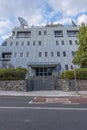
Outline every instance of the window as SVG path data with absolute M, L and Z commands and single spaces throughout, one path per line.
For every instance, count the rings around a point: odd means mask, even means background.
M 18 40 L 16 43 L 16 47 L 18 44 Z
M 68 37 L 77 37 L 78 33 L 78 31 L 76 30 L 68 30 L 67 33 Z
M 58 45 L 58 41 L 56 41 L 56 45 Z
M 1 46 L 7 46 L 7 41 L 4 41 Z
M 46 75 L 44 76 L 52 75 L 52 68 L 48 67 L 50 68 L 36 68 L 36 76 L 41 76 Z
M 39 57 L 41 57 L 41 52 L 39 52 Z
M 35 41 L 33 41 L 33 45 L 35 45 Z
M 63 40 L 61 41 L 62 45 L 64 45 L 64 41 Z
M 57 52 L 57 56 L 59 57 L 60 56 L 60 52 Z
M 76 41 L 75 39 L 75 44 L 78 45 L 77 39 Z
M 75 54 L 75 53 L 73 50 L 72 53 L 71 51 L 73 58 Z
M 29 57 L 29 52 L 27 52 L 27 57 Z
M 66 52 L 64 50 L 63 52 L 63 56 L 65 57 L 66 56 Z
M 63 37 L 63 31 L 54 31 L 54 37 Z
M 41 31 L 39 31 L 38 34 L 41 35 Z
M 70 40 L 69 39 L 69 44 L 72 45 L 72 41 Z
M 48 32 L 44 31 L 44 35 L 47 35 L 47 33 Z
M 68 66 L 69 65 L 65 64 L 65 69 L 68 70 Z
M 27 41 L 27 45 L 29 46 L 30 45 L 30 41 Z
M 24 45 L 24 41 L 22 41 L 22 47 Z
M 45 57 L 49 56 L 48 55 L 48 52 L 45 52 Z
M 14 54 L 14 57 L 18 56 L 17 55 L 16 51 Z
M 41 41 L 38 42 L 40 47 L 41 44 Z
M 54 53 L 52 51 L 51 54 L 52 58 L 54 55 Z
M 23 52 L 21 52 L 20 55 L 20 57 L 23 57 Z
M 12 43 L 11 41 L 10 46 L 12 46 L 13 42 Z
M 28 32 L 26 31 L 22 32 L 24 31 L 18 31 L 17 34 L 17 38 L 31 38 L 31 32 L 29 30 Z

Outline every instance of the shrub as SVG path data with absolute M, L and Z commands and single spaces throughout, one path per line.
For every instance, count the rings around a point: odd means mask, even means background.
M 0 69 L 0 80 L 14 80 L 25 79 L 27 73 L 27 69 L 21 68 L 15 68 L 17 69 L 10 68 L 6 68 L 4 69 Z
M 76 75 L 76 79 L 80 79 L 87 80 L 87 68 L 78 68 L 80 69 L 75 69 Z M 59 76 L 59 78 L 73 79 L 74 79 L 74 70 L 67 70 L 62 72 L 61 72 Z

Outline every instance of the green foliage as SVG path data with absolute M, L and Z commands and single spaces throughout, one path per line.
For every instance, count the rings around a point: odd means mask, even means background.
M 17 69 L 10 68 L 6 68 L 4 69 L 0 69 L 0 80 L 14 80 L 25 79 L 27 72 L 27 70 L 23 68 L 15 68 Z
M 80 68 L 75 70 L 76 74 L 76 79 L 80 79 L 87 80 L 87 68 Z M 74 79 L 74 70 L 68 70 L 70 71 L 67 70 L 62 72 L 61 72 L 59 76 L 59 78 L 72 79 Z
M 72 62 L 75 64 L 79 65 L 83 68 L 86 68 L 87 66 L 87 24 L 86 26 L 83 22 L 80 28 L 79 27 L 78 40 L 78 50 L 77 50 L 74 58 Z

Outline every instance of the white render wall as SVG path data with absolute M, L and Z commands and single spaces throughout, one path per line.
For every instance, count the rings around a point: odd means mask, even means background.
M 16 32 L 21 30 L 21 31 L 25 30 L 31 31 L 31 38 L 17 38 L 14 36 L 13 38 L 9 38 L 5 41 L 7 41 L 7 46 L 0 46 L 0 56 L 2 52 L 12 52 L 11 60 L 11 64 L 12 64 L 16 67 L 20 66 L 25 67 L 26 67 L 26 69 L 30 62 L 35 63 L 45 63 L 43 62 L 52 63 L 50 62 L 60 63 L 62 67 L 62 70 L 65 69 L 65 64 L 68 64 L 69 69 L 71 69 L 72 61 L 73 58 L 71 53 L 72 51 L 76 51 L 78 47 L 74 41 L 78 39 L 75 37 L 68 37 L 67 34 L 67 30 L 78 30 L 78 27 L 69 26 L 69 27 L 60 26 L 56 27 L 46 27 L 42 26 L 44 27 L 38 27 L 22 28 L 14 28 L 16 29 L 12 30 Z M 59 30 L 63 30 L 63 37 L 54 37 L 54 31 L 58 31 Z M 57 54 L 58 50 L 60 52 L 60 56 L 58 58 Z M 66 53 L 66 57 L 63 56 L 63 51 L 67 52 Z M 48 56 L 46 58 L 45 56 L 45 52 L 48 52 Z M 39 57 L 39 52 L 43 53 L 41 57 Z M 72 40 L 72 45 L 69 44 L 69 40 Z M 28 47 L 27 42 L 28 41 L 30 41 L 30 45 Z M 17 54 L 17 56 L 15 58 L 14 55 L 15 51 Z M 21 51 L 23 54 L 23 56 L 21 58 L 20 55 Z M 54 56 L 52 58 L 51 53 L 52 51 L 54 54 Z M 47 35 L 44 35 L 44 31 L 48 32 L 47 33 Z M 64 45 L 62 45 L 61 41 L 64 40 Z M 41 31 L 41 35 L 38 35 L 38 32 Z M 41 41 L 41 45 L 38 44 L 38 41 Z M 16 41 L 18 41 L 18 45 L 16 47 Z M 24 45 L 22 47 L 22 41 L 24 41 Z M 29 52 L 29 57 L 27 57 L 27 52 Z M 56 46 L 56 42 L 57 40 L 59 44 L 57 45 Z M 33 41 L 35 41 L 35 45 L 33 45 Z M 10 44 L 12 41 L 12 46 L 10 46 Z

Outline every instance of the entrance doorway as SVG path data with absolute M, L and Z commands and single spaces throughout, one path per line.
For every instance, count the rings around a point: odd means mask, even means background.
M 35 75 L 38 76 L 51 76 L 52 74 L 52 68 L 48 67 L 50 68 L 35 68 Z

